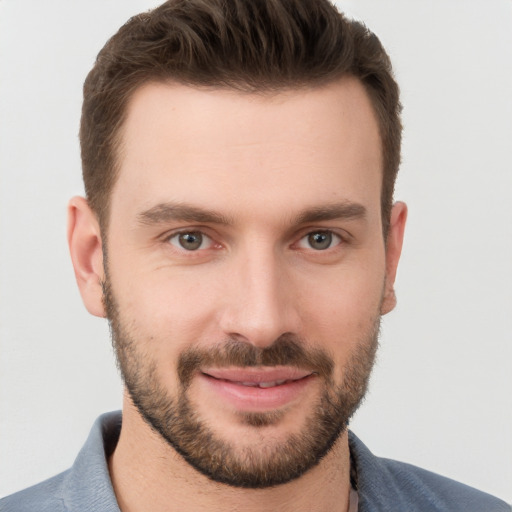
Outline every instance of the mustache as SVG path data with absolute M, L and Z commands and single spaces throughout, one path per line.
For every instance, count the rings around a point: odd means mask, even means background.
M 228 339 L 224 343 L 203 349 L 192 347 L 182 352 L 178 360 L 178 377 L 184 388 L 188 387 L 193 377 L 201 368 L 214 366 L 219 367 L 227 367 L 288 366 L 295 367 L 313 372 L 326 379 L 331 379 L 334 363 L 328 353 L 320 349 L 307 347 L 304 341 L 292 334 L 283 334 L 270 345 L 262 348 L 253 345 L 233 338 Z

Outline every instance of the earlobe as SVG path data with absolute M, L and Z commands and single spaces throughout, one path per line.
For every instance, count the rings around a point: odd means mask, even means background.
M 407 216 L 407 205 L 402 202 L 398 202 L 393 205 L 388 233 L 386 243 L 386 277 L 383 298 L 381 306 L 381 314 L 383 315 L 393 310 L 396 305 L 396 297 L 394 289 L 394 284 L 396 276 L 398 264 L 401 253 Z
M 81 197 L 73 197 L 68 204 L 68 223 L 67 234 L 69 248 L 76 279 L 84 304 L 89 312 L 96 316 L 105 317 L 103 302 L 102 284 L 104 277 L 102 241 L 100 228 L 96 216 L 89 206 L 85 198 Z

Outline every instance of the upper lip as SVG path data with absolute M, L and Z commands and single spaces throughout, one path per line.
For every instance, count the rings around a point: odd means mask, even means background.
M 300 380 L 313 374 L 312 370 L 308 370 L 291 367 L 248 367 L 246 368 L 233 367 L 229 368 L 208 368 L 202 369 L 202 373 L 216 379 L 255 385 L 263 383 Z

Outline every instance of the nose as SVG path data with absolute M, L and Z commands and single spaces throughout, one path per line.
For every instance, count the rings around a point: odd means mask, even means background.
M 297 292 L 294 288 L 292 276 L 285 263 L 272 249 L 266 250 L 262 247 L 258 251 L 250 250 L 240 252 L 227 275 L 225 286 L 224 305 L 221 315 L 221 327 L 226 335 L 262 348 L 270 345 L 283 334 L 299 334 L 300 320 L 297 308 Z

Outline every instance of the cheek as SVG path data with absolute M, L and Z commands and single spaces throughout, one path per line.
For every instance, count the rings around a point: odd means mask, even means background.
M 306 282 L 302 283 L 301 304 L 301 317 L 305 319 L 304 327 L 304 336 L 311 341 L 321 343 L 327 348 L 336 359 L 344 360 L 355 348 L 373 334 L 376 322 L 380 315 L 380 306 L 382 297 L 385 272 L 383 263 L 370 266 L 363 265 L 359 266 L 355 265 L 345 269 L 335 269 L 322 279 L 317 279 L 313 282 Z
M 199 275 L 189 272 L 177 272 L 164 268 L 156 271 L 153 269 L 146 271 L 139 268 L 139 273 L 132 272 L 129 279 L 121 279 L 121 268 L 118 268 L 116 295 L 122 315 L 136 337 L 138 343 L 151 345 L 151 351 L 157 351 L 159 356 L 176 354 L 209 334 L 215 314 L 215 285 Z
M 145 361 L 146 370 L 150 363 L 154 364 L 158 382 L 173 395 L 179 387 L 177 368 L 177 362 L 183 351 L 205 339 L 215 339 L 212 327 L 214 314 L 211 309 L 214 302 L 204 293 L 199 293 L 199 287 L 191 284 L 190 279 L 183 280 L 176 277 L 169 279 L 160 273 L 132 274 L 129 281 L 119 281 L 120 286 L 115 292 L 119 310 L 121 324 L 124 331 L 134 342 L 138 361 Z

